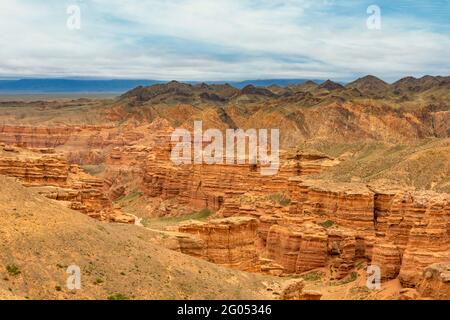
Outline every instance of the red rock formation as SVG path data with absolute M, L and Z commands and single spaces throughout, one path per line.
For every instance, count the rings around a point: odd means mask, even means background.
M 242 270 L 255 270 L 255 266 L 257 258 L 257 254 L 255 246 L 256 236 L 257 220 L 253 218 L 239 217 L 234 217 L 223 219 L 217 219 L 206 222 L 197 222 L 195 221 L 184 223 L 178 227 L 180 232 L 195 235 L 204 243 L 203 249 L 193 251 L 197 255 L 201 252 L 203 258 L 214 263 Z M 180 245 L 182 252 L 191 254 L 192 246 Z M 190 249 L 185 250 L 186 247 Z
M 165 130 L 161 130 L 158 140 L 149 156 L 145 167 L 144 184 L 143 188 L 148 196 L 167 198 L 176 197 L 181 204 L 198 208 L 207 207 L 214 210 L 221 210 L 221 215 L 225 217 L 239 215 L 238 205 L 235 198 L 249 191 L 255 194 L 266 195 L 285 192 L 288 179 L 293 176 L 320 172 L 323 168 L 334 165 L 336 161 L 322 155 L 306 155 L 298 153 L 282 153 L 278 175 L 270 176 L 261 175 L 259 167 L 248 164 L 238 165 L 217 164 L 213 165 L 202 164 L 196 165 L 183 165 L 177 166 L 170 161 L 170 128 Z
M 303 181 L 296 178 L 291 178 L 291 184 L 299 183 L 296 187 L 291 185 L 291 198 L 296 201 L 297 205 L 295 211 L 297 215 L 320 217 L 342 226 L 352 228 L 362 235 L 373 235 L 374 231 L 374 198 L 373 194 L 364 184 L 352 183 L 335 183 L 326 181 L 308 180 Z
M 10 147 L 4 147 L 2 151 L 0 151 L 0 174 L 19 178 L 26 185 L 53 185 L 57 186 L 65 184 L 68 177 L 68 166 L 63 156 L 55 154 L 52 151 L 44 152 L 28 150 L 22 150 L 18 148 Z
M 106 188 L 102 180 L 83 175 L 75 168 L 70 169 L 64 158 L 49 149 L 29 150 L 25 153 L 19 148 L 5 146 L 0 158 L 0 174 L 18 177 L 25 184 L 40 187 L 40 192 L 53 199 L 68 202 L 71 207 L 98 218 L 125 222 L 129 217 L 114 212 L 104 190 L 107 189 L 112 199 L 137 189 L 142 190 L 147 197 L 176 200 L 179 205 L 190 208 L 208 208 L 217 211 L 217 216 L 233 218 L 181 226 L 175 242 L 178 250 L 219 264 L 276 275 L 300 273 L 329 264 L 334 278 L 341 279 L 353 269 L 356 259 L 365 258 L 381 268 L 384 281 L 398 277 L 404 286 L 417 286 L 424 282 L 422 271 L 433 263 L 441 263 L 449 260 L 449 196 L 410 191 L 390 185 L 367 185 L 360 183 L 339 183 L 307 179 L 307 175 L 320 172 L 327 167 L 335 165 L 337 161 L 321 155 L 296 152 L 282 152 L 279 173 L 274 176 L 261 176 L 258 166 L 244 165 L 174 165 L 170 159 L 171 144 L 170 135 L 173 129 L 168 122 L 160 119 L 150 125 L 133 128 L 89 127 L 48 129 L 4 126 L 0 131 L 0 140 L 38 147 L 56 146 L 76 162 L 84 160 L 105 162 Z
M 427 208 L 424 215 L 420 222 L 414 224 L 409 234 L 407 246 L 404 251 L 399 277 L 400 280 L 404 286 L 415 286 L 421 281 L 423 270 L 429 265 L 439 263 L 450 262 L 450 197 L 445 195 L 429 195 Z
M 32 187 L 39 193 L 51 199 L 66 202 L 68 206 L 72 209 L 80 211 L 94 218 L 102 220 L 118 221 L 119 217 L 121 222 L 134 223 L 134 219 L 130 216 L 126 217 L 121 213 L 113 209 L 111 201 L 104 192 L 104 180 L 91 176 L 81 171 L 77 165 L 69 166 L 63 155 L 55 153 L 53 149 L 27 149 L 15 147 L 4 147 L 0 152 L 0 174 L 18 178 L 25 186 Z
M 436 194 L 431 192 L 403 192 L 396 195 L 393 199 L 386 215 L 386 227 L 385 232 L 379 232 L 372 259 L 372 263 L 381 267 L 383 279 L 392 279 L 398 276 L 403 285 L 410 286 L 415 286 L 420 282 L 423 269 L 433 263 L 444 262 L 450 260 L 449 232 L 450 228 L 449 219 L 449 203 L 448 196 Z
M 349 274 L 351 270 L 353 270 L 357 255 L 357 242 L 354 231 L 342 228 L 332 228 L 327 230 L 328 239 L 327 243 L 328 255 L 332 257 L 331 268 L 333 278 L 338 279 L 342 279 Z
M 134 144 L 146 136 L 142 128 L 118 127 L 110 125 L 100 125 L 96 126 L 92 125 L 75 126 L 53 127 L 13 126 L 5 125 L 0 127 L 0 142 L 10 145 L 15 145 L 30 148 L 55 148 L 64 153 L 66 157 L 70 162 L 91 164 L 104 162 L 108 150 L 115 147 Z
M 283 267 L 286 274 L 301 273 L 316 268 L 325 266 L 327 258 L 327 236 L 323 228 L 313 224 L 305 224 L 300 226 L 285 226 L 273 225 L 270 229 L 267 238 L 266 250 L 267 258 L 272 260 Z

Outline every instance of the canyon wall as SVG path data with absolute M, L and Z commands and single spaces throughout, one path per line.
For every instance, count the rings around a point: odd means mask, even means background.
M 404 287 L 417 287 L 423 280 L 423 272 L 430 264 L 450 262 L 449 236 L 450 232 L 449 195 L 398 189 L 393 187 L 392 190 L 379 189 L 359 183 L 331 183 L 323 181 L 305 180 L 299 176 L 289 180 L 289 192 L 285 193 L 289 203 L 276 203 L 283 200 L 263 196 L 258 192 L 246 191 L 237 191 L 226 193 L 224 202 L 217 214 L 232 219 L 236 217 L 249 217 L 257 219 L 256 233 L 247 233 L 246 249 L 251 245 L 258 256 L 256 267 L 261 272 L 278 275 L 298 274 L 318 268 L 329 266 L 332 279 L 344 279 L 355 267 L 356 263 L 362 259 L 380 267 L 383 281 L 398 278 Z M 239 255 L 235 255 L 232 266 L 239 268 Z M 201 224 L 210 226 L 216 220 L 213 218 Z M 229 256 L 226 251 L 222 251 L 221 256 Z M 242 255 L 241 263 L 247 260 L 246 256 Z M 185 228 L 178 231 L 186 232 Z M 232 192 L 232 197 L 226 198 Z
M 192 234 L 201 241 L 203 249 L 194 250 L 195 255 L 217 263 L 248 270 L 249 260 L 257 271 L 273 274 L 297 274 L 329 265 L 334 279 L 342 279 L 352 271 L 359 260 L 363 259 L 380 266 L 384 281 L 398 277 L 404 286 L 416 286 L 421 282 L 423 269 L 432 264 L 449 261 L 448 235 L 449 231 L 448 195 L 414 191 L 398 186 L 357 183 L 340 183 L 310 179 L 309 175 L 336 165 L 339 161 L 317 154 L 306 154 L 294 151 L 281 152 L 279 174 L 272 176 L 260 175 L 260 167 L 249 165 L 174 165 L 170 159 L 171 146 L 167 131 L 159 134 L 152 147 L 146 151 L 147 157 L 142 168 L 143 180 L 143 190 L 147 196 L 168 199 L 174 198 L 181 204 L 196 209 L 209 208 L 217 212 L 215 216 L 204 222 L 179 227 L 178 232 Z M 238 216 L 257 220 L 250 232 L 242 232 L 240 228 L 223 227 L 224 223 L 234 225 Z M 232 247 L 223 246 L 224 239 L 240 239 L 228 244 Z M 249 251 L 256 253 L 256 257 L 249 258 Z M 205 248 L 212 248 L 212 253 L 206 253 Z M 193 244 L 191 236 L 188 241 Z
M 103 179 L 91 176 L 80 169 L 77 164 L 69 165 L 64 155 L 56 152 L 51 148 L 29 148 L 31 149 L 2 145 L 0 151 L 0 174 L 17 178 L 23 185 L 31 188 L 40 194 L 48 198 L 66 203 L 69 208 L 80 211 L 94 218 L 101 220 L 133 223 L 135 218 L 125 215 L 119 211 L 114 209 L 110 199 L 105 191 L 105 185 Z
M 255 267 L 257 258 L 257 254 L 255 247 L 257 220 L 253 218 L 243 217 L 236 217 L 227 219 L 215 219 L 208 222 L 197 222 L 193 221 L 185 223 L 179 226 L 178 231 L 184 233 L 188 233 L 196 236 L 203 241 L 203 253 L 201 257 L 216 264 L 248 271 L 256 271 Z M 180 251 L 187 253 L 186 249 Z

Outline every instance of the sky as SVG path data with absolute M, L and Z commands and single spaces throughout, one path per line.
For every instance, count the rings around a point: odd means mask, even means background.
M 293 78 L 302 79 L 331 79 L 339 81 L 348 81 L 370 73 L 390 82 L 405 76 L 450 75 L 450 0 L 417 1 L 405 0 L 283 0 L 87 0 L 0 0 L 0 79 L 33 78 L 69 78 L 191 80 L 229 80 Z M 67 9 L 76 5 L 80 13 L 80 29 L 69 28 L 67 23 L 77 21 L 76 16 Z M 379 19 L 376 11 L 368 10 L 374 6 L 379 9 Z M 374 22 L 380 21 L 379 28 L 374 28 Z

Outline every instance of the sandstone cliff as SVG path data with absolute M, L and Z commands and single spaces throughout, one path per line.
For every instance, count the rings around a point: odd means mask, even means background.
M 126 222 L 129 223 L 134 223 L 134 218 L 130 216 L 126 216 L 113 208 L 111 201 L 105 192 L 105 185 L 102 179 L 91 176 L 83 171 L 76 165 L 69 165 L 62 154 L 56 153 L 54 149 L 29 149 L 17 147 L 3 146 L 0 151 L 0 174 L 3 175 L 17 178 L 24 185 L 32 188 L 48 198 L 66 203 L 69 208 L 80 211 L 94 218 L 101 220 Z

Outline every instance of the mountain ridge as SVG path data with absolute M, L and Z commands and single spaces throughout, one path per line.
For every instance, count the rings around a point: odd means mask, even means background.
M 118 98 L 122 101 L 128 98 L 131 105 L 138 105 L 147 103 L 156 104 L 162 103 L 166 104 L 183 103 L 199 105 L 204 103 L 223 104 L 231 102 L 240 103 L 260 103 L 275 100 L 286 103 L 299 103 L 305 106 L 312 106 L 324 103 L 341 103 L 358 99 L 381 100 L 396 104 L 421 100 L 430 104 L 445 103 L 450 94 L 450 77 L 440 77 L 426 76 L 421 78 L 405 77 L 396 82 L 389 84 L 374 76 L 368 75 L 349 83 L 345 86 L 337 82 L 330 80 L 319 83 L 309 80 L 302 83 L 292 84 L 284 87 L 279 85 L 259 86 L 249 84 L 240 89 L 229 84 L 193 84 L 174 81 L 163 84 L 158 84 L 147 86 L 140 86 L 128 91 Z

